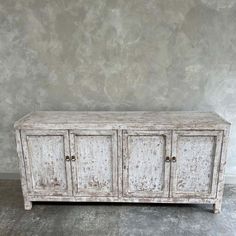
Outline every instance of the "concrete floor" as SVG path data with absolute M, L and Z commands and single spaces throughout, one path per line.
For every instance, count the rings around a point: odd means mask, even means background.
M 34 203 L 32 211 L 25 211 L 23 208 L 23 200 L 19 181 L 13 180 L 0 180 L 0 236 L 14 235 L 18 236 L 39 235 L 45 236 L 50 235 L 56 236 L 65 235 L 71 236 L 76 235 L 82 236 L 87 235 L 91 236 L 94 235 L 98 236 L 102 235 L 120 235 L 124 236 L 129 235 L 162 235 L 166 236 L 183 235 L 189 236 L 193 235 L 206 236 L 236 236 L 236 186 L 226 186 L 222 213 L 217 215 L 213 214 L 211 205 L 196 205 L 138 204 L 117 204 L 67 203 Z

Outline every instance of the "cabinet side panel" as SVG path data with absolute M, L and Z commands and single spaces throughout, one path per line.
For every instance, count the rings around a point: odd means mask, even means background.
M 225 169 L 227 157 L 227 150 L 229 141 L 230 127 L 228 127 L 228 128 L 224 130 L 222 144 L 222 149 L 220 163 L 219 171 L 219 175 L 217 189 L 217 204 L 218 208 L 214 210 L 220 212 L 221 210 L 222 201 L 224 189 L 225 175 L 224 177 L 225 171 Z
M 24 197 L 26 196 L 28 191 L 27 182 L 26 173 L 25 171 L 24 158 L 22 146 L 20 130 L 16 130 L 15 133 L 16 140 L 17 150 L 19 161 L 19 167 L 20 171 L 21 181 L 22 190 Z

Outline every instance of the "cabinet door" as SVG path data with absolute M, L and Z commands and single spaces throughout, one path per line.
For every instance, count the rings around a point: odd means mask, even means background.
M 117 132 L 112 130 L 71 130 L 70 133 L 70 140 L 72 160 L 72 171 L 73 177 L 74 195 L 77 196 L 99 197 L 112 196 L 117 196 L 117 189 L 118 185 L 117 180 Z
M 212 198 L 216 198 L 216 190 L 218 178 L 218 173 L 221 151 L 222 138 L 223 132 L 221 131 L 177 131 L 173 133 L 173 141 L 172 143 L 173 147 L 172 156 L 176 156 L 176 161 L 171 161 L 171 195 L 174 197 L 189 197 Z
M 123 134 L 123 196 L 144 197 L 168 197 L 169 193 L 170 162 L 165 161 L 166 157 L 171 155 L 171 131 L 124 131 Z
M 71 176 L 71 171 L 70 162 L 65 161 L 65 156 L 69 155 L 69 138 L 68 131 L 58 130 L 26 130 L 21 132 L 25 164 L 26 168 L 27 181 L 29 190 L 32 194 L 43 195 L 68 196 L 72 194 Z

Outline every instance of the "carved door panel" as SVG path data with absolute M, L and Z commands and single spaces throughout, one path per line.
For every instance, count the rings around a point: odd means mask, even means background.
M 72 169 L 74 193 L 75 196 L 99 197 L 116 196 L 118 195 L 117 168 L 117 132 L 112 130 L 70 130 L 70 143 L 72 159 Z
M 172 154 L 175 158 L 171 160 L 171 197 L 190 197 L 211 198 L 215 198 L 216 194 L 216 190 L 218 178 L 218 170 L 220 161 L 222 137 L 223 133 L 222 131 L 173 131 Z
M 40 195 L 45 195 L 66 196 L 72 194 L 71 171 L 70 162 L 65 161 L 65 157 L 69 155 L 69 138 L 68 131 L 56 130 L 25 130 L 21 132 L 23 148 L 24 158 L 24 162 L 26 169 L 26 174 L 29 192 L 33 194 Z
M 167 156 L 168 158 L 171 154 L 171 131 L 123 131 L 123 195 L 129 197 L 168 197 L 169 193 L 170 162 L 165 162 Z

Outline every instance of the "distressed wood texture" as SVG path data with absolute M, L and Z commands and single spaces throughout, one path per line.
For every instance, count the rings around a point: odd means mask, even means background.
M 72 161 L 72 170 L 74 182 L 74 196 L 117 196 L 117 188 L 117 132 L 108 130 L 104 131 L 87 131 L 71 130 L 70 133 L 71 155 L 75 157 L 75 161 Z
M 32 202 L 28 199 L 28 190 L 26 174 L 25 162 L 23 153 L 21 137 L 21 134 L 19 130 L 16 130 L 16 139 L 17 151 L 19 159 L 19 166 L 21 178 L 21 183 L 22 191 L 24 199 L 24 206 L 26 210 L 31 210 L 32 206 Z
M 17 147 L 21 177 L 22 188 L 25 204 L 25 209 L 31 209 L 33 201 L 75 201 L 82 202 L 86 201 L 129 202 L 189 203 L 205 203 L 214 204 L 214 213 L 219 213 L 221 209 L 224 183 L 224 172 L 226 161 L 226 155 L 230 124 L 215 113 L 187 112 L 35 112 L 27 115 L 15 123 Z
M 171 132 L 169 131 L 163 132 L 165 131 L 146 131 L 124 131 L 123 136 L 123 156 L 124 164 L 123 169 L 123 188 L 124 196 L 132 196 L 155 197 L 159 196 L 164 197 L 168 197 L 169 193 L 169 180 L 170 162 L 166 162 L 165 160 L 167 156 L 170 157 L 171 153 Z
M 134 128 L 155 130 L 164 128 L 167 129 L 174 129 L 178 128 L 187 129 L 224 129 L 230 124 L 216 114 L 211 112 L 207 113 L 203 112 L 135 112 L 137 111 L 129 112 L 77 112 L 69 111 L 71 112 L 57 111 L 41 111 L 39 112 L 30 113 L 15 123 L 14 127 L 17 129 L 89 129 L 130 129 Z
M 222 139 L 223 131 L 173 131 L 173 141 L 172 146 L 173 148 L 172 155 L 176 157 L 176 161 L 174 162 L 172 161 L 172 196 L 175 197 L 181 196 L 182 197 L 199 197 L 214 198 L 216 197 L 217 179 L 217 174 L 219 166 Z
M 42 195 L 52 195 L 56 196 L 71 195 L 72 193 L 71 182 L 71 178 L 70 163 L 65 161 L 65 157 L 70 155 L 69 146 L 69 140 L 68 131 L 60 130 L 25 130 L 21 132 L 22 138 L 23 150 L 25 158 L 25 162 L 27 178 L 28 189 L 31 194 Z

